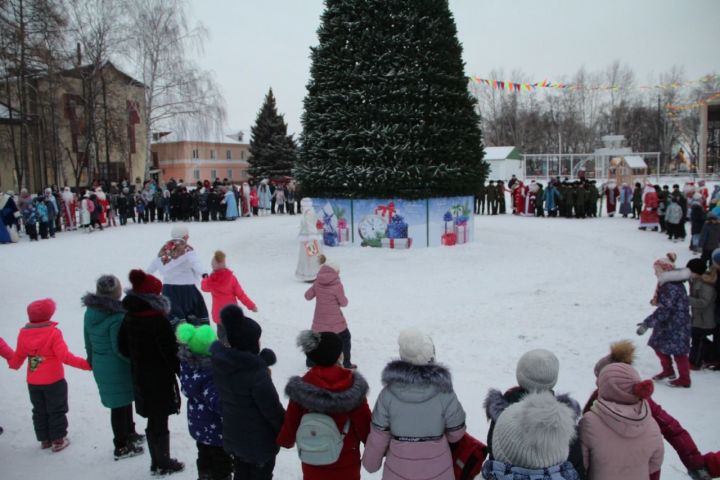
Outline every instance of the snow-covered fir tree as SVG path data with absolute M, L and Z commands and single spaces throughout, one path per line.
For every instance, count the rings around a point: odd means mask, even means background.
M 271 87 L 265 98 L 263 105 L 258 113 L 255 125 L 251 127 L 249 170 L 250 175 L 255 178 L 272 178 L 282 176 L 290 176 L 297 157 L 297 149 L 296 144 L 292 136 L 287 134 L 287 125 L 283 116 L 277 113 L 276 101 Z
M 295 173 L 306 195 L 352 197 L 393 196 L 412 197 L 474 194 L 486 175 L 487 167 L 482 160 L 484 152 L 475 100 L 469 93 L 455 23 L 446 0 L 327 0 L 318 31 L 319 45 L 311 50 L 311 76 L 305 97 L 300 153 Z

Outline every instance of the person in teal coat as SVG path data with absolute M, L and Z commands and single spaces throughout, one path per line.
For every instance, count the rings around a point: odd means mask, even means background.
M 111 423 L 114 436 L 114 460 L 135 456 L 143 453 L 143 449 L 139 444 L 144 440 L 144 436 L 137 434 L 134 426 L 132 405 L 134 394 L 129 360 L 120 353 L 118 347 L 118 334 L 126 312 L 121 303 L 122 289 L 119 279 L 111 275 L 103 275 L 97 281 L 95 294 L 89 292 L 81 298 L 83 305 L 87 308 L 84 319 L 84 336 L 88 362 L 92 365 L 94 377 L 98 387 L 102 404 L 111 410 Z

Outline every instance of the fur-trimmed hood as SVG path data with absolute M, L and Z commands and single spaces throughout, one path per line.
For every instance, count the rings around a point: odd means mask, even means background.
M 505 394 L 496 389 L 490 389 L 484 403 L 486 413 L 488 420 L 495 422 L 502 413 L 511 405 L 522 399 L 528 393 L 520 389 L 511 389 Z M 579 403 L 567 394 L 555 395 L 557 401 L 571 408 L 574 414 L 575 420 L 579 419 L 582 413 Z
M 125 313 L 126 310 L 123 306 L 121 301 L 107 296 L 98 295 L 90 292 L 88 292 L 80 299 L 84 307 L 96 309 L 110 314 L 121 313 Z
M 400 360 L 396 360 L 389 363 L 382 372 L 382 383 L 397 397 L 409 402 L 422 402 L 440 393 L 453 393 L 453 388 L 451 374 L 445 366 L 438 364 L 416 365 Z
M 342 390 L 330 390 L 314 384 L 310 372 L 304 377 L 295 376 L 290 378 L 285 389 L 285 395 L 309 411 L 326 414 L 343 413 L 352 411 L 360 405 L 365 399 L 369 390 L 368 383 L 360 373 L 346 370 L 336 367 L 331 367 L 325 370 L 335 369 L 344 370 L 340 376 L 345 377 L 344 371 L 351 378 L 340 378 L 341 383 L 350 380 L 350 387 Z M 332 376 L 338 376 L 333 372 Z
M 130 313 L 137 313 L 149 310 L 153 310 L 165 315 L 169 314 L 171 307 L 169 298 L 162 295 L 146 294 L 140 294 L 130 289 L 126 291 L 126 296 L 122 301 L 122 306 Z

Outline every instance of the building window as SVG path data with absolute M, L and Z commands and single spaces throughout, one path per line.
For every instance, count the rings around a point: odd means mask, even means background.
M 227 150 L 226 153 L 226 158 L 227 160 L 231 160 L 232 158 L 231 150 Z
M 217 179 L 217 173 L 215 169 L 212 169 L 211 172 L 210 176 L 213 181 L 216 179 Z
M 200 170 L 198 169 L 194 169 L 193 173 L 193 177 L 195 180 L 199 180 L 200 178 Z
M 232 169 L 228 169 L 227 171 L 227 175 L 228 179 L 232 179 L 233 177 L 233 171 Z
M 192 152 L 192 158 L 195 159 L 199 158 L 199 153 L 197 149 L 193 149 Z
M 245 153 L 243 149 L 241 152 L 241 160 L 244 160 L 244 153 Z
M 215 159 L 215 151 L 216 150 L 212 149 L 210 151 L 210 157 L 211 159 Z

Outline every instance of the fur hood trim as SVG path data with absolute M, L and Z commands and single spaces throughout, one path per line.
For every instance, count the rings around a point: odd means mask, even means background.
M 382 384 L 388 387 L 394 384 L 400 384 L 422 386 L 435 386 L 442 393 L 453 393 L 453 388 L 451 374 L 445 366 L 438 364 L 416 365 L 400 360 L 395 360 L 388 364 L 384 369 L 382 373 Z
M 185 362 L 189 367 L 195 370 L 206 370 L 212 368 L 212 364 L 211 357 L 209 356 L 198 355 L 191 352 L 187 345 L 178 342 L 178 357 L 181 362 Z
M 496 389 L 490 389 L 484 403 L 484 407 L 486 411 L 486 415 L 488 420 L 495 422 L 498 418 L 512 403 L 505 396 L 502 392 Z M 579 403 L 567 394 L 555 395 L 557 401 L 569 407 L 573 411 L 575 420 L 580 418 L 582 412 Z
M 137 293 L 131 289 L 128 289 L 122 303 L 125 308 L 130 312 L 136 312 L 144 310 L 148 308 L 167 315 L 171 310 L 171 306 L 169 298 L 162 295 L 146 294 Z
M 88 292 L 81 299 L 82 305 L 88 308 L 93 308 L 111 314 L 120 313 L 124 313 L 127 311 L 123 306 L 121 301 L 105 296 L 103 296 Z
M 343 413 L 352 411 L 362 403 L 366 397 L 369 390 L 368 384 L 364 377 L 358 372 L 353 372 L 353 382 L 351 387 L 342 391 L 332 391 L 321 388 L 306 382 L 301 377 L 297 376 L 291 377 L 285 389 L 285 395 L 309 411 L 326 414 Z

